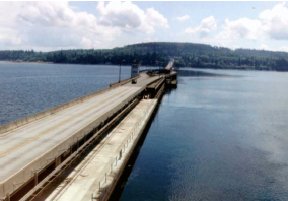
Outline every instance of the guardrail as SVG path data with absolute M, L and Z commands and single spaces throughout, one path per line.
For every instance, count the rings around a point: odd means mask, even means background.
M 81 97 L 75 99 L 68 102 L 52 108 L 43 111 L 36 114 L 30 115 L 24 118 L 19 119 L 3 125 L 0 125 L 0 135 L 14 129 L 29 123 L 33 121 L 38 120 L 45 117 L 73 106 L 86 100 L 94 96 L 105 92 L 110 89 L 118 86 L 123 85 L 129 82 L 133 79 L 139 77 L 139 74 L 135 77 L 123 80 L 120 83 L 116 82 L 109 85 L 109 87 L 104 88 L 91 93 Z
M 114 190 L 130 158 L 144 130 L 145 129 L 149 119 L 152 115 L 156 107 L 157 101 L 153 106 L 149 105 L 146 108 L 143 113 L 144 114 L 140 121 L 137 122 L 133 129 L 123 142 L 120 147 L 119 152 L 115 158 L 111 159 L 110 163 L 107 164 L 104 169 L 110 170 L 104 173 L 98 182 L 97 190 L 91 194 L 91 201 L 107 201 L 110 197 Z

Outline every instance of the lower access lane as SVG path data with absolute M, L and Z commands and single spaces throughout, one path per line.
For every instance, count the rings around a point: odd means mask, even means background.
M 64 201 L 71 200 L 76 201 L 93 200 L 109 200 L 104 198 L 104 197 L 108 198 L 112 191 L 120 175 L 135 147 L 152 114 L 156 107 L 157 103 L 157 99 L 144 99 L 120 122 L 118 126 L 114 129 L 104 138 L 100 144 L 93 149 L 65 180 L 48 196 L 44 196 L 35 200 L 58 201 Z

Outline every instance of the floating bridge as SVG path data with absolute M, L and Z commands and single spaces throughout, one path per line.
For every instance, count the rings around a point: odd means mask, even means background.
M 107 88 L 53 109 L 38 114 L 0 127 L 0 200 L 5 201 L 32 200 L 108 200 L 124 170 L 130 157 L 154 111 L 160 98 L 164 92 L 166 86 L 176 85 L 176 73 L 171 71 L 163 73 L 149 73 L 143 72 L 134 77 L 111 85 Z

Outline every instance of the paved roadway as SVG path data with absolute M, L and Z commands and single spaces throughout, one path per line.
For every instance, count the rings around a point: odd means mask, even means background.
M 142 74 L 138 79 L 137 85 L 128 83 L 122 86 L 116 87 L 87 99 L 82 102 L 68 108 L 59 111 L 51 115 L 29 123 L 5 133 L 0 134 L 0 185 L 5 183 L 10 178 L 17 173 L 21 172 L 26 165 L 40 158 L 46 153 L 52 150 L 57 145 L 70 138 L 76 133 L 97 119 L 101 118 L 108 112 L 120 105 L 124 101 L 140 92 L 146 84 L 158 78 L 156 77 L 149 78 L 147 75 Z M 18 175 L 16 182 L 17 184 L 23 182 Z

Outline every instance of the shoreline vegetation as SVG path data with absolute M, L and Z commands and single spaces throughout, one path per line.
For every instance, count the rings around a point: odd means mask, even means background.
M 220 69 L 263 70 L 284 71 L 288 71 L 288 52 L 278 52 L 262 50 L 240 49 L 233 50 L 226 48 L 201 44 L 189 43 L 152 42 L 150 43 L 144 43 L 129 45 L 123 47 L 111 49 L 84 49 L 62 50 L 47 52 L 43 52 L 30 50 L 26 51 L 22 50 L 4 50 L 0 51 L 0 61 L 19 62 L 46 63 L 79 64 L 93 64 L 130 65 L 135 62 L 147 66 L 165 66 L 170 58 L 174 58 L 175 60 L 174 67 L 190 67 L 205 68 Z

